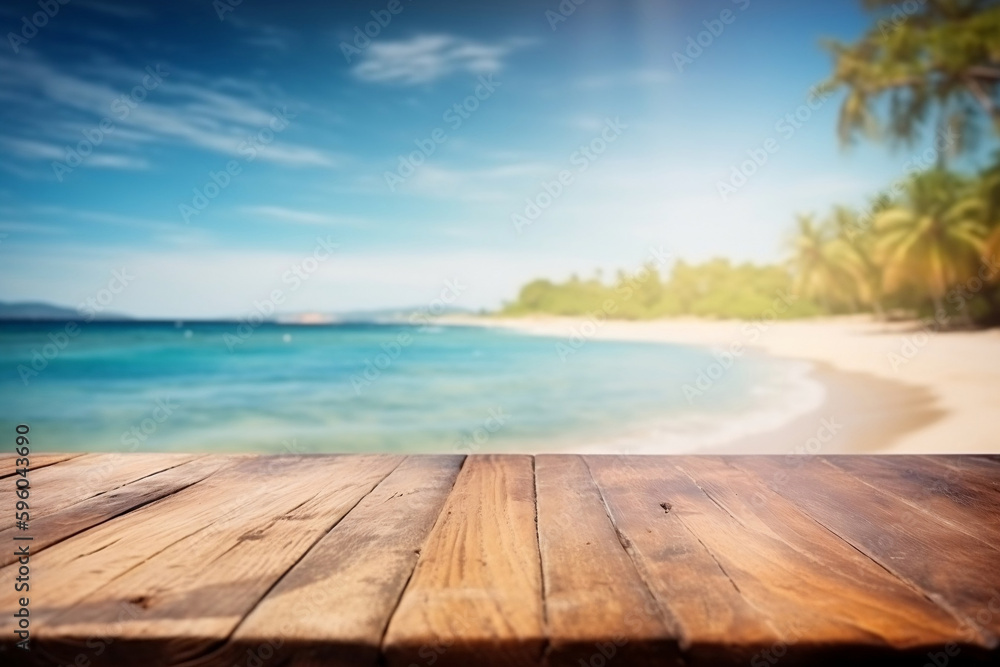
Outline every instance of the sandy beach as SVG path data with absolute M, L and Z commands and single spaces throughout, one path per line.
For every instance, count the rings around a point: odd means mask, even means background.
M 685 319 L 638 322 L 549 317 L 501 318 L 451 317 L 447 323 L 508 328 L 527 334 L 563 338 L 567 344 L 584 344 L 590 340 L 623 340 L 667 343 L 708 347 L 725 359 L 727 350 L 736 364 L 746 354 L 764 354 L 812 363 L 811 375 L 827 389 L 820 406 L 769 431 L 743 437 L 711 451 L 719 453 L 878 453 L 911 454 L 1000 453 L 997 423 L 1000 412 L 1000 330 L 933 332 L 916 322 L 877 322 L 868 317 L 849 317 L 763 323 Z M 655 453 L 662 444 L 653 440 L 629 453 Z

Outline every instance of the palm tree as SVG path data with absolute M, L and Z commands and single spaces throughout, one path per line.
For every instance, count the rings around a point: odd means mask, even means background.
M 856 303 L 852 286 L 855 282 L 846 244 L 837 237 L 828 225 L 817 224 L 812 215 L 799 215 L 797 219 L 798 231 L 792 242 L 793 253 L 792 260 L 795 291 L 802 296 L 819 300 L 827 312 L 832 312 L 833 303 L 850 303 L 856 310 Z
M 924 288 L 934 304 L 936 313 L 943 308 L 942 299 L 949 289 L 972 274 L 984 247 L 986 228 L 983 222 L 984 207 L 982 199 L 970 193 L 966 183 L 956 175 L 940 170 L 933 170 L 914 175 L 905 186 L 901 205 L 885 210 L 876 217 L 875 226 L 877 235 L 876 252 L 885 269 L 885 287 L 891 291 L 910 284 Z M 963 301 L 963 315 L 967 315 Z
M 1000 254 L 1000 151 L 995 156 L 993 165 L 982 173 L 980 179 L 981 189 L 986 211 L 985 218 L 987 225 L 992 226 L 993 230 L 987 239 L 984 248 L 983 259 L 994 264 Z M 1000 281 L 1000 275 L 993 278 Z
M 984 251 L 984 259 L 990 260 L 995 262 L 1000 254 L 1000 224 L 993 231 L 986 241 Z
M 834 73 L 820 88 L 827 93 L 843 88 L 846 93 L 841 109 L 838 129 L 841 139 L 846 142 L 858 133 L 874 136 L 882 129 L 893 142 L 913 143 L 928 122 L 936 124 L 939 131 L 952 130 L 958 135 L 957 151 L 971 146 L 984 116 L 1000 134 L 1000 49 L 997 37 L 1000 32 L 1000 8 L 994 0 L 926 0 L 915 12 L 903 17 L 887 16 L 889 8 L 898 6 L 898 0 L 864 0 L 864 6 L 881 17 L 874 26 L 854 44 L 832 41 L 825 44 L 834 57 Z M 886 109 L 889 117 L 883 128 L 876 117 L 879 109 Z
M 1000 151 L 997 151 L 994 156 L 992 165 L 983 170 L 980 176 L 980 185 L 983 198 L 986 204 L 987 210 L 986 215 L 988 222 L 996 223 L 1000 221 Z
M 833 212 L 830 224 L 836 229 L 838 246 L 834 246 L 834 255 L 840 258 L 845 269 L 856 283 L 858 295 L 863 302 L 870 304 L 879 319 L 884 319 L 884 309 L 882 303 L 882 268 L 875 258 L 874 235 L 867 233 L 858 233 L 859 228 L 866 231 L 857 212 L 846 207 L 836 206 Z M 871 215 L 876 215 L 887 207 L 886 200 L 876 200 L 872 205 Z

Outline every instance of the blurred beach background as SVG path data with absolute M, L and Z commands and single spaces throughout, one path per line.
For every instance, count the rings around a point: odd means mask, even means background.
M 513 2 L 389 1 L 328 3 L 19 1 L 0 7 L 7 45 L 0 55 L 0 429 L 30 424 L 36 449 L 52 451 L 440 452 L 773 453 L 996 453 L 1000 342 L 1000 3 L 990 0 L 792 2 L 788 0 Z
M 823 391 L 800 364 L 758 356 L 739 363 L 712 390 L 711 399 L 691 404 L 681 389 L 715 360 L 708 350 L 693 347 L 606 341 L 590 343 L 572 363 L 563 363 L 550 341 L 497 328 L 372 325 L 310 326 L 264 325 L 235 352 L 229 352 L 223 339 L 233 328 L 232 323 L 98 323 L 37 381 L 37 392 L 19 392 L 17 378 L 6 378 L 2 389 L 14 414 L 24 415 L 38 437 L 68 450 L 245 451 L 287 453 L 331 452 L 540 451 L 596 450 L 614 443 L 614 449 L 648 450 L 653 439 L 678 452 L 719 445 L 770 428 L 819 405 Z M 37 337 L 47 333 L 48 325 L 19 324 L 0 327 L 4 364 L 16 364 L 27 357 Z

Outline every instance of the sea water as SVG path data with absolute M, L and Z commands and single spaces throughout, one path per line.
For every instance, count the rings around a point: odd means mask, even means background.
M 265 324 L 252 328 L 232 323 L 130 322 L 78 323 L 67 337 L 65 323 L 51 322 L 0 322 L 0 427 L 10 435 L 19 422 L 30 425 L 34 451 L 138 451 L 310 453 L 315 452 L 565 452 L 672 453 L 700 451 L 783 424 L 818 405 L 822 391 L 803 364 L 747 354 L 725 367 L 710 349 L 665 344 L 548 338 L 478 327 L 351 324 L 316 326 Z

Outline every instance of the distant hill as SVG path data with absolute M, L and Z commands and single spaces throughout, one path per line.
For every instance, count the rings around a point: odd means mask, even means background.
M 435 315 L 431 315 L 425 306 L 411 308 L 392 308 L 365 310 L 345 311 L 334 313 L 286 313 L 280 314 L 274 318 L 278 323 L 330 324 L 335 323 L 376 323 L 380 324 L 403 323 L 409 322 L 414 315 L 418 316 L 418 321 L 423 321 L 425 317 L 431 317 L 461 314 L 473 314 L 472 310 L 453 307 L 446 307 Z
M 58 306 L 41 302 L 33 302 L 11 303 L 0 302 L 0 320 L 47 320 L 68 321 L 85 319 L 84 315 L 75 309 Z M 101 313 L 94 319 L 103 320 L 126 320 L 131 318 L 115 313 Z
M 412 308 L 394 308 L 340 312 L 335 315 L 338 320 L 344 322 L 360 322 L 385 323 L 408 322 L 413 315 L 431 318 L 446 315 L 472 314 L 472 310 L 455 307 L 445 307 L 435 314 L 431 314 L 426 307 L 414 307 Z
M 278 323 L 315 324 L 358 323 L 404 323 L 410 321 L 412 315 L 420 314 L 419 321 L 423 321 L 425 317 L 434 317 L 424 308 L 414 307 L 348 311 L 333 313 L 304 312 L 279 314 L 269 319 Z M 22 320 L 33 321 L 67 321 L 84 320 L 85 316 L 75 309 L 39 302 L 6 303 L 0 301 L 0 321 Z M 94 319 L 104 321 L 118 321 L 134 319 L 121 314 L 104 312 L 100 314 Z M 450 307 L 442 309 L 438 315 L 473 314 L 472 310 Z

